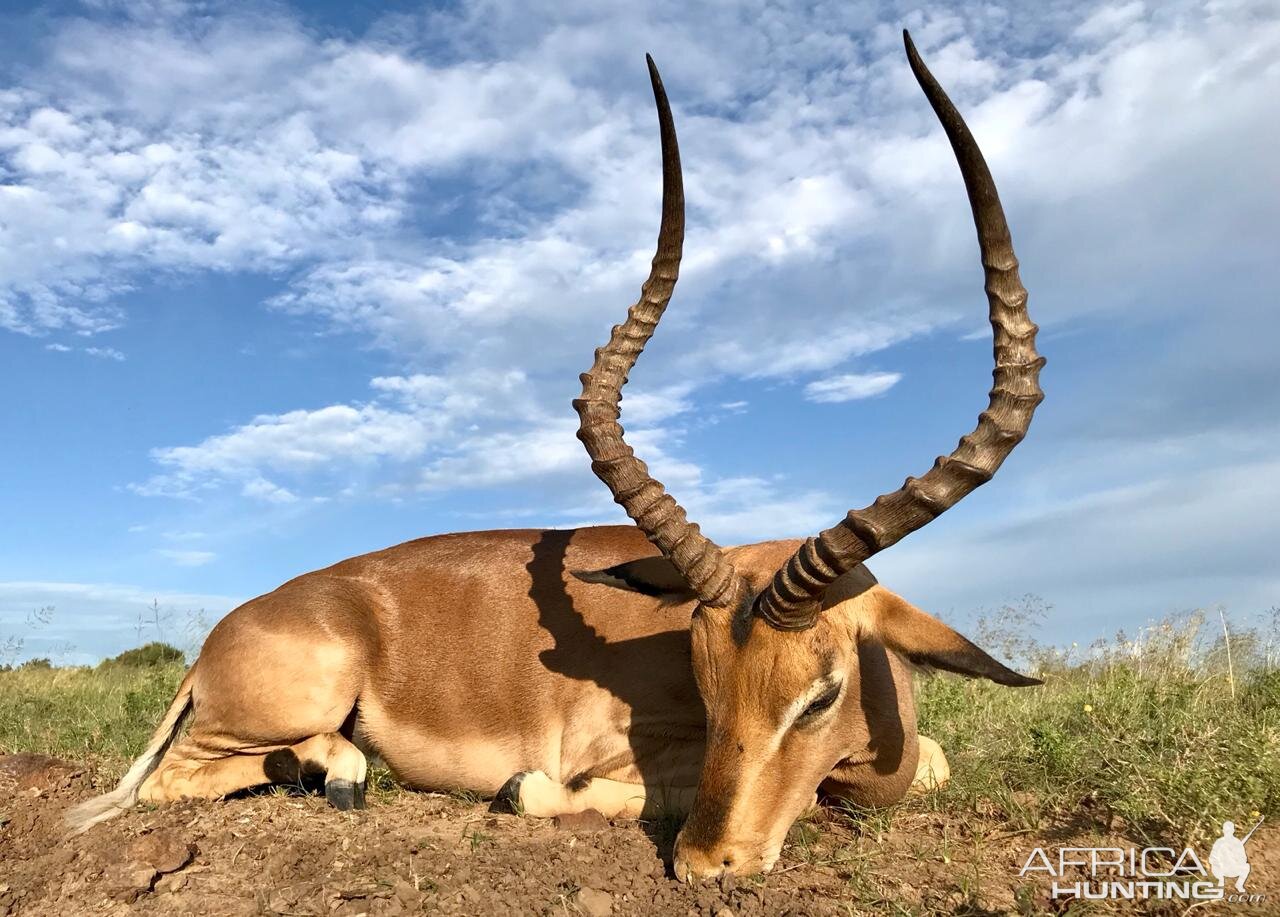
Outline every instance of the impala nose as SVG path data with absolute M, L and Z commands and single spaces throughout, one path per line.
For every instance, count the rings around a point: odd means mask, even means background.
M 734 872 L 741 866 L 743 859 L 742 852 L 730 847 L 720 847 L 709 850 L 704 850 L 682 843 L 682 838 L 677 838 L 673 859 L 673 865 L 676 878 L 680 881 L 688 883 L 703 879 L 718 877 L 727 872 Z

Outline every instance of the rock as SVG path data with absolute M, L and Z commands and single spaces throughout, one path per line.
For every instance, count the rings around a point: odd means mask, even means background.
M 409 882 L 402 879 L 397 879 L 393 886 L 393 895 L 397 899 L 404 905 L 411 908 L 415 907 L 420 901 L 422 896 L 418 890 Z
M 578 889 L 574 900 L 579 909 L 589 917 L 606 917 L 612 912 L 613 904 L 613 898 L 609 893 L 588 887 Z
M 139 866 L 144 865 L 149 866 L 159 873 L 174 873 L 189 863 L 196 851 L 196 845 L 187 841 L 175 830 L 161 828 L 133 840 L 126 849 L 125 860 Z
M 583 833 L 603 830 L 610 827 L 608 820 L 598 811 L 594 809 L 588 809 L 581 812 L 559 815 L 552 819 L 555 827 L 562 830 Z
M 734 913 L 729 907 L 723 907 L 716 911 L 714 917 L 735 917 Z
M 156 870 L 150 866 L 133 863 L 117 863 L 108 868 L 104 875 L 103 882 L 108 895 L 126 903 L 132 903 L 141 895 L 151 890 L 152 884 L 158 874 Z
M 164 875 L 155 883 L 155 891 L 158 893 L 175 893 L 185 887 L 187 883 L 187 876 L 182 874 Z

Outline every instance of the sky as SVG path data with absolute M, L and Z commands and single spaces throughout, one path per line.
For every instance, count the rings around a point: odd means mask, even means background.
M 1032 594 L 1052 607 L 1038 638 L 1084 643 L 1173 613 L 1218 606 L 1243 625 L 1280 602 L 1280 308 L 1280 118 L 1280 11 L 1273 2 L 980 4 L 688 2 L 222 3 L 179 0 L 66 0 L 0 5 L 0 653 L 86 663 L 157 636 L 181 643 L 238 604 L 308 570 L 421 535 L 462 530 L 624 522 L 574 436 L 577 376 L 637 294 L 654 247 L 660 198 L 659 144 L 643 53 L 653 52 L 672 100 L 684 163 L 689 225 L 680 286 L 623 399 L 629 441 L 710 535 L 725 544 L 814 534 L 950 451 L 987 402 L 991 343 L 972 223 L 952 155 L 905 63 L 899 34 L 905 26 L 976 132 L 1001 190 L 1040 334 L 1046 396 L 1028 436 L 989 485 L 868 565 L 889 588 L 956 625 Z

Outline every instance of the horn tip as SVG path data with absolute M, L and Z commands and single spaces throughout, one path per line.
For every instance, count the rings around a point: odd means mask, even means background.
M 662 107 L 665 100 L 665 91 L 660 73 L 654 60 L 651 54 L 645 53 L 646 61 L 651 83 L 655 96 L 659 101 L 659 106 Z
M 908 30 L 904 27 L 903 32 L 903 38 L 905 51 L 908 58 L 913 64 L 920 61 L 920 55 Z

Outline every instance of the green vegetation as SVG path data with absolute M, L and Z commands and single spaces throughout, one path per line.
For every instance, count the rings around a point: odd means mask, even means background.
M 0 673 L 0 752 L 36 752 L 79 760 L 95 759 L 112 773 L 122 773 L 129 761 L 144 748 L 161 716 L 172 700 L 186 668 L 180 662 L 141 667 L 103 664 L 97 668 L 84 667 L 56 668 L 20 667 Z
M 1049 823 L 1081 818 L 1145 842 L 1201 842 L 1215 837 L 1224 818 L 1251 825 L 1261 813 L 1280 813 L 1280 668 L 1274 655 L 1280 646 L 1252 631 L 1229 635 L 1200 613 L 1159 623 L 1130 638 L 1122 634 L 1081 654 L 1077 648 L 1057 652 L 1028 643 L 1010 648 L 1045 611 L 1032 604 L 1006 611 L 1002 625 L 1006 640 L 988 624 L 979 627 L 979 638 L 1047 681 L 1043 687 L 1015 691 L 985 682 L 938 677 L 925 682 L 919 696 L 920 731 L 939 741 L 949 758 L 954 780 L 942 791 L 913 804 L 936 810 L 999 811 L 1011 829 L 1035 831 Z
M 141 668 L 170 666 L 184 662 L 185 656 L 182 650 L 162 642 L 152 642 L 140 647 L 129 650 L 101 663 L 100 668 L 125 667 Z

